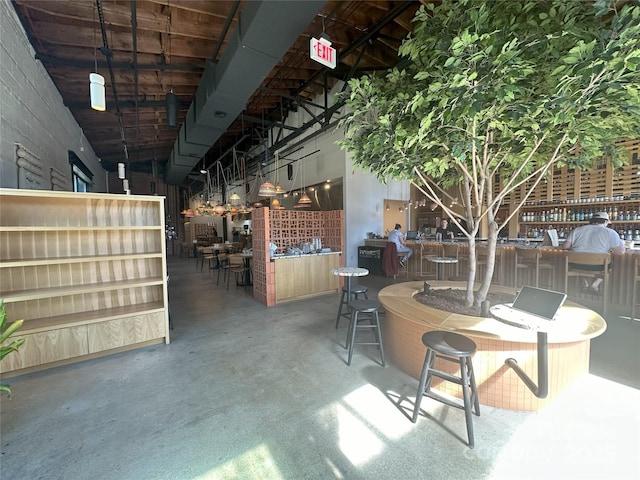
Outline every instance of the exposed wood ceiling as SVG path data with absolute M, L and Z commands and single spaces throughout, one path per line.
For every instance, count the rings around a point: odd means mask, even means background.
M 117 163 L 125 160 L 125 144 L 130 168 L 135 171 L 152 172 L 152 162 L 157 162 L 160 173 L 173 149 L 179 129 L 166 126 L 165 96 L 171 89 L 180 99 L 179 125 L 181 125 L 201 79 L 207 60 L 219 61 L 246 1 L 200 0 L 139 0 L 133 3 L 127 0 L 11 0 L 36 52 L 97 155 L 107 170 L 115 172 Z M 397 63 L 397 49 L 412 27 L 411 21 L 420 2 L 374 0 L 362 1 L 330 0 L 249 99 L 245 110 L 211 148 L 204 161 L 210 163 L 246 135 L 237 148 L 247 150 L 259 143 L 264 125 L 282 120 L 286 110 L 313 99 L 338 79 L 345 79 L 366 72 L 385 69 Z M 338 51 L 339 66 L 332 71 L 309 59 L 309 38 L 318 36 L 324 31 Z M 96 60 L 98 70 L 106 79 L 107 112 L 98 112 L 91 109 L 89 103 L 89 73 L 93 72 Z M 281 1 L 284 16 L 290 1 Z M 111 55 L 109 69 L 105 52 Z

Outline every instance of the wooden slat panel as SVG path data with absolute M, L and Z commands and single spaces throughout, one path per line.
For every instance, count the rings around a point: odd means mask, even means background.
M 25 339 L 24 345 L 16 351 L 6 356 L 0 364 L 2 373 L 19 369 L 71 358 L 88 353 L 87 329 L 84 325 L 19 336 Z
M 157 312 L 126 318 L 122 318 L 104 322 L 94 323 L 87 325 L 88 339 L 88 347 L 89 353 L 93 353 L 116 348 L 158 338 L 162 338 L 165 334 L 164 317 L 164 312 Z

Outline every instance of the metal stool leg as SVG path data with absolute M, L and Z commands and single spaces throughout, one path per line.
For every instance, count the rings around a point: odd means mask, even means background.
M 351 334 L 348 340 L 348 360 L 347 365 L 351 365 L 353 350 L 355 339 L 357 327 L 358 315 L 358 310 L 353 310 L 352 314 L 349 333 Z
M 339 325 L 340 319 L 342 315 L 342 311 L 343 305 L 347 302 L 343 302 L 345 297 L 346 293 L 343 289 L 342 293 L 339 306 L 335 327 L 337 329 Z
M 469 447 L 474 448 L 474 438 L 472 414 L 472 408 L 471 403 L 469 381 L 467 373 L 467 362 L 466 357 L 460 357 L 459 361 L 460 371 L 461 371 L 463 400 L 465 416 Z
M 427 378 L 429 381 L 429 388 L 431 380 L 430 369 L 434 361 L 435 357 L 435 353 L 432 349 L 428 349 L 426 354 L 420 379 L 418 388 L 418 392 L 416 397 L 412 419 L 412 423 L 416 423 L 419 414 L 420 406 L 422 399 L 427 388 Z
M 381 364 L 383 367 L 386 366 L 385 361 L 384 350 L 383 345 L 382 334 L 379 319 L 378 311 L 376 310 L 374 313 L 375 318 L 376 330 L 376 334 L 379 345 L 379 347 L 381 355 Z

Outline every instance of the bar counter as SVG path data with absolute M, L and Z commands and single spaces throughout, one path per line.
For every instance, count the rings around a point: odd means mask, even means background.
M 534 381 L 537 377 L 537 338 L 535 330 L 528 330 L 508 325 L 491 318 L 477 317 L 451 313 L 429 307 L 415 300 L 413 296 L 422 290 L 423 281 L 398 283 L 380 290 L 378 297 L 385 310 L 385 325 L 384 332 L 386 352 L 397 366 L 415 378 L 419 379 L 426 349 L 421 340 L 423 333 L 434 330 L 444 330 L 456 332 L 472 339 L 478 348 L 473 360 L 480 403 L 498 408 L 535 411 L 541 408 L 560 394 L 563 389 L 577 378 L 588 373 L 590 345 L 590 339 L 601 335 L 606 329 L 606 322 L 598 313 L 568 301 L 562 308 L 571 318 L 570 322 L 560 322 L 548 331 L 549 392 L 546 398 L 540 400 L 529 390 L 515 372 L 504 363 L 507 358 L 515 358 L 520 366 Z M 435 380 L 433 385 L 446 393 L 460 397 L 460 386 Z M 431 288 L 465 288 L 465 282 L 444 282 L 432 281 Z M 513 288 L 495 286 L 491 291 L 505 293 L 515 293 Z M 456 365 L 441 365 L 447 371 L 454 372 Z
M 542 251 L 542 260 L 555 266 L 553 278 L 548 279 L 541 275 L 540 287 L 564 292 L 574 299 L 571 291 L 565 292 L 566 261 L 567 251 L 560 248 L 546 247 L 540 246 L 540 241 L 529 240 L 530 245 L 526 245 L 527 239 L 519 239 L 496 244 L 496 249 L 499 259 L 495 268 L 499 271 L 494 273 L 494 282 L 504 286 L 519 287 L 524 284 L 522 280 L 516 285 L 515 247 L 538 248 Z M 627 249 L 626 254 L 619 256 L 613 256 L 614 266 L 610 273 L 608 293 L 608 313 L 623 316 L 629 316 L 631 312 L 632 298 L 636 275 L 635 261 L 640 262 L 640 250 L 634 249 Z M 413 249 L 413 254 L 409 261 L 409 270 L 410 278 L 417 279 L 421 278 L 420 272 L 426 272 L 429 262 L 424 258 L 429 251 L 442 256 L 442 243 L 428 240 L 407 241 L 407 245 Z M 468 248 L 468 242 L 464 241 L 444 242 L 458 244 L 460 257 L 458 280 L 466 280 Z M 591 300 L 582 298 L 580 302 L 589 307 L 596 307 L 599 303 L 599 299 L 595 298 Z M 365 245 L 383 247 L 387 240 L 365 240 Z M 479 240 L 476 245 L 484 245 L 487 241 Z M 435 273 L 431 272 L 431 278 L 435 278 Z M 423 259 L 422 270 L 420 263 Z
M 279 303 L 317 295 L 320 295 L 337 291 L 339 287 L 339 279 L 330 273 L 332 269 L 339 267 L 341 252 L 324 252 L 318 253 L 295 255 L 275 255 L 271 260 L 275 265 L 275 302 Z

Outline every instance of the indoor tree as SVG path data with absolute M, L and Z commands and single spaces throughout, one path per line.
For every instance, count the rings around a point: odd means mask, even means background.
M 349 111 L 340 122 L 346 137 L 338 143 L 351 154 L 354 163 L 382 178 L 410 179 L 425 196 L 449 215 L 469 240 L 469 266 L 466 296 L 467 305 L 480 304 L 486 297 L 493 273 L 498 231 L 509 222 L 554 164 L 588 170 L 598 159 L 607 158 L 616 166 L 625 162 L 625 151 L 615 143 L 624 138 L 640 138 L 640 0 L 619 2 L 599 0 L 592 3 L 561 0 L 514 1 L 510 0 L 445 0 L 439 5 L 423 5 L 415 16 L 415 28 L 399 49 L 400 63 L 382 76 L 370 75 L 351 80 L 345 98 Z M 483 222 L 487 229 L 489 260 L 481 285 L 474 298 L 475 260 L 475 239 Z M 526 184 L 529 189 L 507 218 L 498 220 L 495 214 L 510 193 Z M 458 187 L 461 213 L 452 209 L 445 190 Z

